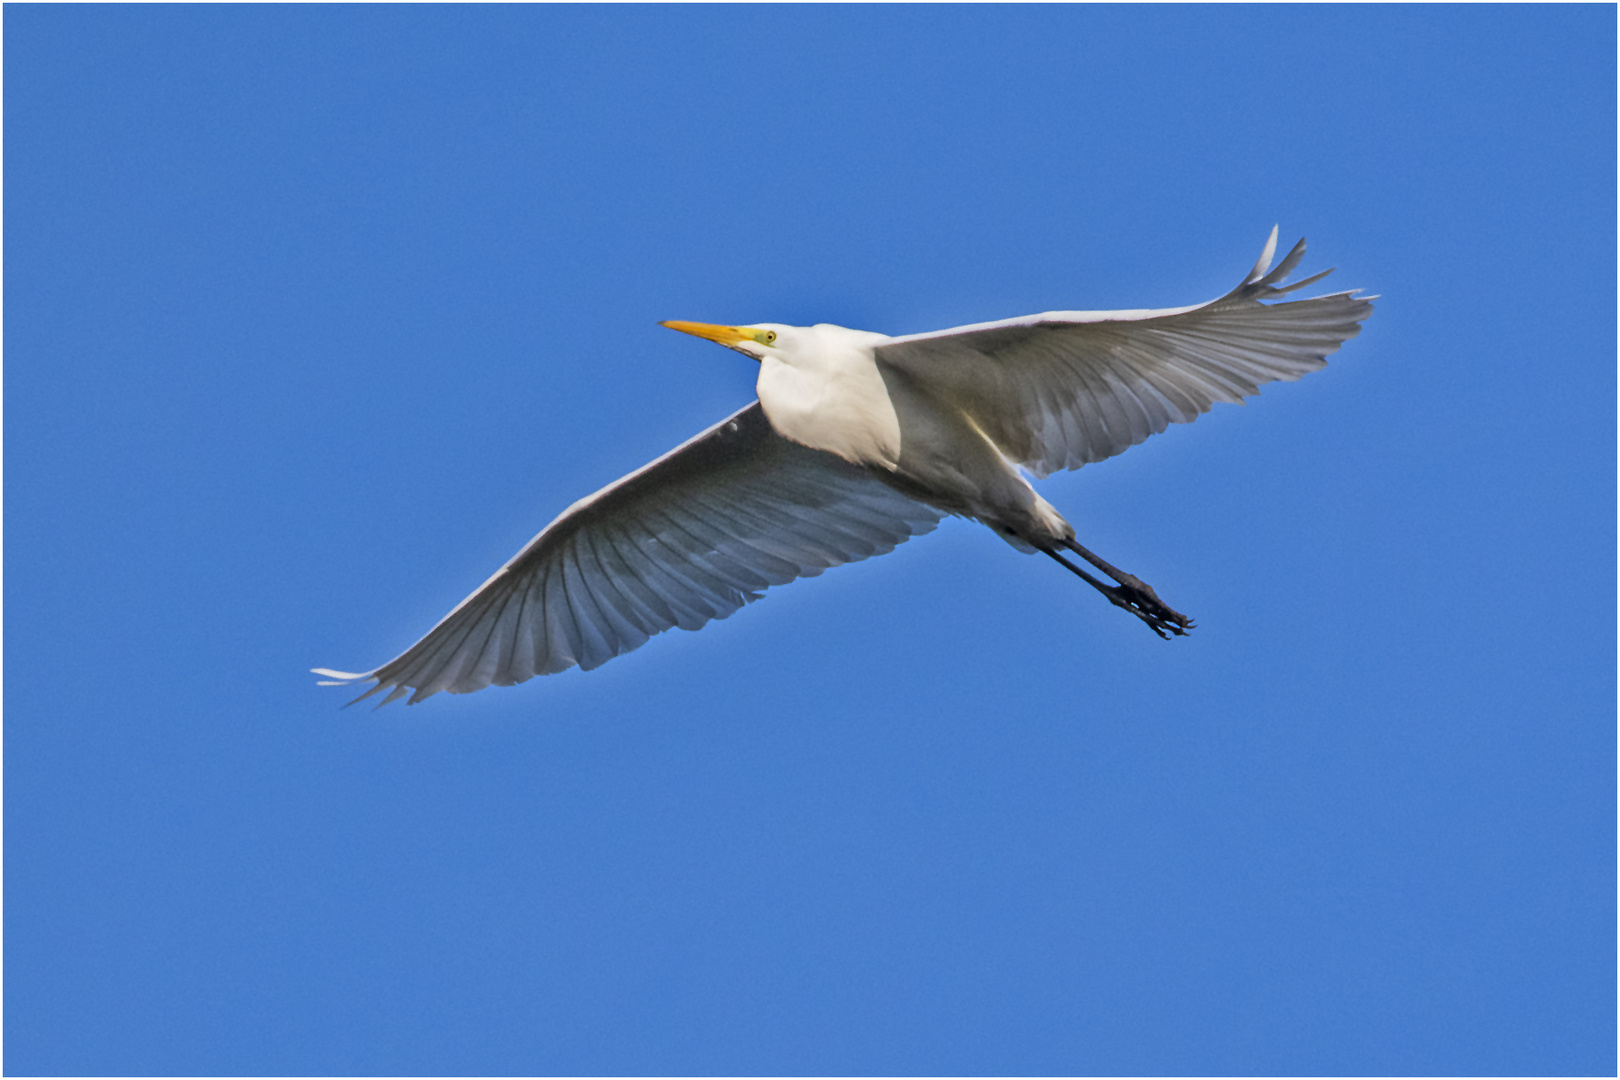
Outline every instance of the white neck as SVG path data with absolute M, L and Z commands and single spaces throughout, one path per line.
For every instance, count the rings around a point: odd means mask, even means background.
M 809 447 L 829 452 L 851 462 L 893 469 L 899 461 L 900 426 L 874 359 L 874 347 L 889 339 L 884 335 L 823 324 L 795 330 L 791 337 L 784 334 L 780 350 L 770 350 L 762 361 L 756 390 L 766 416 L 779 434 Z

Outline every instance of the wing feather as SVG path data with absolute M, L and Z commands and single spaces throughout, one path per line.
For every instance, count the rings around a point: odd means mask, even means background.
M 775 433 L 756 402 L 643 468 L 570 507 L 423 638 L 392 661 L 364 674 L 317 669 L 327 685 L 375 681 L 361 698 L 386 691 L 383 704 L 409 694 L 413 704 L 441 691 L 468 693 L 490 685 L 507 685 L 574 667 L 591 670 L 672 627 L 693 630 L 736 611 L 769 587 L 882 553 L 938 524 L 940 512 L 893 489 L 872 474 L 833 456 L 788 441 Z
M 1269 269 L 1278 236 L 1274 228 L 1259 262 L 1240 286 L 1214 302 L 1182 308 L 1104 312 L 1054 312 L 891 339 L 877 348 L 878 361 L 898 369 L 966 411 L 1007 456 L 1039 476 L 1111 457 L 1176 423 L 1190 422 L 1220 401 L 1240 404 L 1270 381 L 1293 381 L 1325 365 L 1327 357 L 1357 333 L 1372 310 L 1371 299 L 1350 291 L 1303 300 L 1275 301 L 1326 276 L 1328 270 L 1291 284 L 1281 284 L 1303 260 L 1307 247 L 1302 239 L 1274 269 Z

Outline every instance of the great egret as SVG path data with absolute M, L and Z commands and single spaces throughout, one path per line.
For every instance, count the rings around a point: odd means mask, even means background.
M 1267 304 L 1332 272 L 1282 285 L 1306 253 L 1304 239 L 1268 274 L 1278 235 L 1275 227 L 1255 268 L 1234 291 L 1210 303 L 1173 309 L 1047 313 L 898 337 L 831 326 L 661 324 L 717 342 L 760 362 L 758 400 L 656 460 L 572 505 L 417 643 L 383 666 L 361 674 L 314 668 L 328 686 L 376 680 L 360 699 L 390 688 L 383 705 L 412 691 L 411 704 L 442 690 L 464 693 L 577 667 L 592 669 L 675 625 L 692 631 L 760 597 L 760 590 L 878 554 L 931 529 L 947 513 L 979 520 L 1021 551 L 1047 554 L 1166 639 L 1194 626 L 1137 579 L 1077 544 L 1073 528 L 1026 480 L 1111 457 L 1176 423 L 1190 422 L 1218 401 L 1241 403 L 1267 381 L 1296 379 L 1321 367 L 1372 312 L 1370 299 L 1351 292 Z M 1062 554 L 1075 554 L 1115 582 L 1108 585 Z

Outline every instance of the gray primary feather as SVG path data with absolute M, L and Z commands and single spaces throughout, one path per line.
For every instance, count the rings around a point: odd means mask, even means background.
M 442 690 L 460 694 L 577 667 L 592 669 L 674 626 L 693 631 L 759 597 L 759 590 L 889 551 L 908 538 L 934 529 L 941 512 L 897 492 L 865 470 L 776 435 L 756 402 L 643 468 L 572 506 L 403 655 L 368 673 L 316 670 L 334 684 L 378 680 L 359 700 L 388 688 L 385 704 L 414 690 L 412 704 Z
M 877 363 L 892 366 L 964 410 L 1007 457 L 1039 476 L 1109 458 L 1176 423 L 1191 422 L 1218 401 L 1241 403 L 1269 381 L 1294 380 L 1325 365 L 1326 357 L 1355 335 L 1372 310 L 1371 299 L 1347 292 L 1285 303 L 1266 303 L 1323 278 L 1329 270 L 1288 286 L 1280 284 L 1305 255 L 1302 239 L 1275 269 L 1267 272 L 1277 235 L 1275 228 L 1259 264 L 1243 283 L 1221 299 L 1189 308 L 1108 312 L 1054 312 L 892 339 L 876 348 Z

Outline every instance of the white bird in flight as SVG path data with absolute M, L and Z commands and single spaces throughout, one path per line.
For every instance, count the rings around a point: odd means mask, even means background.
M 1266 382 L 1299 379 L 1359 332 L 1373 300 L 1350 291 L 1303 300 L 1267 303 L 1330 274 L 1282 285 L 1306 253 L 1304 239 L 1268 274 L 1278 235 L 1275 227 L 1255 268 L 1235 290 L 1212 302 L 1181 308 L 1095 312 L 1058 311 L 898 337 L 834 326 L 662 324 L 724 345 L 759 362 L 758 400 L 654 461 L 569 507 L 413 646 L 387 664 L 360 674 L 313 668 L 327 686 L 376 681 L 357 701 L 388 689 L 383 705 L 409 693 L 413 704 L 439 692 L 466 693 L 571 668 L 593 669 L 674 626 L 693 631 L 761 597 L 763 589 L 889 551 L 951 514 L 979 520 L 1020 551 L 1045 553 L 1165 638 L 1190 631 L 1193 621 L 1168 607 L 1149 586 L 1079 545 L 1073 527 L 1026 480 L 1109 458 L 1176 423 L 1188 423 L 1220 401 L 1240 404 Z M 1066 550 L 1113 580 L 1107 584 L 1068 558 Z

